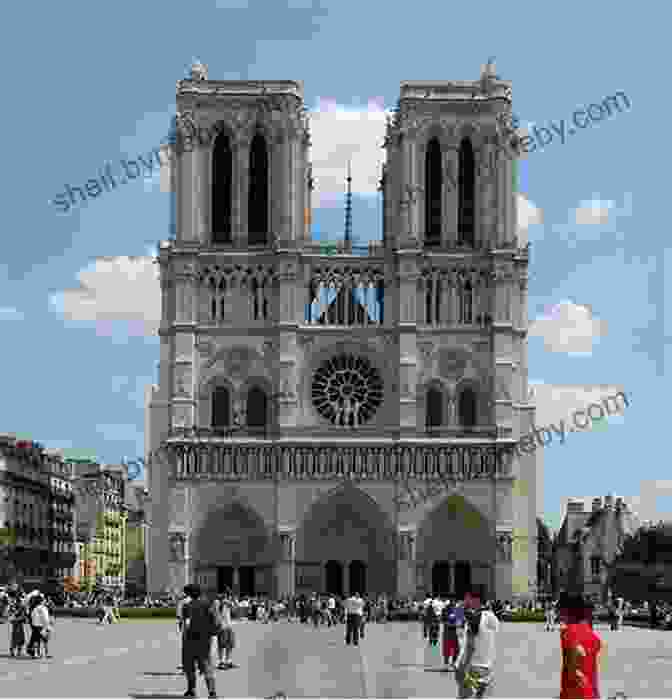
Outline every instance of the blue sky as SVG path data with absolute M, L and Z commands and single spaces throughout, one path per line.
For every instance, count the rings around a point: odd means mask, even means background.
M 394 107 L 402 80 L 477 79 L 488 57 L 495 56 L 497 74 L 513 83 L 514 110 L 526 129 L 570 118 L 574 111 L 624 90 L 632 107 L 535 152 L 520 164 L 519 226 L 531 243 L 529 375 L 538 386 L 539 426 L 564 418 L 615 387 L 626 390 L 631 405 L 605 429 L 573 435 L 545 450 L 543 511 L 550 524 L 557 528 L 567 498 L 617 493 L 631 502 L 643 518 L 671 517 L 672 495 L 668 456 L 657 440 L 666 438 L 665 367 L 670 333 L 664 300 L 669 297 L 664 206 L 669 200 L 664 123 L 671 107 L 669 93 L 657 79 L 671 13 L 662 2 L 646 11 L 629 4 L 565 2 L 562 12 L 541 11 L 538 3 L 468 5 L 418 1 L 408 6 L 377 2 L 230 2 L 207 0 L 182 3 L 119 1 L 115 3 L 6 3 L 3 53 L 5 76 L 3 199 L 5 208 L 0 264 L 1 430 L 29 436 L 50 446 L 91 450 L 108 463 L 143 453 L 143 387 L 157 378 L 158 339 L 152 336 L 160 303 L 151 256 L 157 241 L 168 237 L 168 199 L 157 173 L 128 183 L 63 213 L 51 201 L 69 184 L 76 187 L 97 176 L 106 163 L 147 154 L 160 144 L 175 108 L 175 85 L 196 58 L 208 64 L 211 79 L 303 79 L 306 105 L 311 110 L 314 172 L 319 189 L 314 216 L 315 238 L 341 236 L 343 227 L 342 187 L 348 157 L 353 159 L 354 233 L 360 240 L 381 238 L 380 204 L 374 190 L 383 153 L 384 110 Z

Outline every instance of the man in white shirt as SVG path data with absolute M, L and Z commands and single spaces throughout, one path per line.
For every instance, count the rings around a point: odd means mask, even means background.
M 493 687 L 494 675 L 494 666 L 496 654 L 496 634 L 499 629 L 499 622 L 493 612 L 482 606 L 480 593 L 475 592 L 465 595 L 466 637 L 466 643 L 462 644 L 456 664 L 456 679 L 458 686 L 460 698 L 483 698 L 488 696 Z
M 28 648 L 30 655 L 34 658 L 40 658 L 42 654 L 42 644 L 46 641 L 50 631 L 50 617 L 47 607 L 44 602 L 44 598 L 38 594 L 35 598 L 35 606 L 31 613 L 31 637 Z
M 336 602 L 334 596 L 329 596 L 327 603 L 327 618 L 328 626 L 334 625 L 336 621 L 335 618 Z
M 353 644 L 358 647 L 359 641 L 359 635 L 361 627 L 361 619 L 363 612 L 364 602 L 356 592 L 345 601 L 346 621 L 346 645 Z

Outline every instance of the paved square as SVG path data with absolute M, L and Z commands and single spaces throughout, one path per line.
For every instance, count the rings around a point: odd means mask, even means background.
M 357 648 L 344 646 L 344 627 L 316 628 L 282 622 L 269 624 L 236 623 L 237 648 L 234 652 L 235 669 L 217 672 L 217 690 L 220 697 L 266 697 L 280 691 L 290 697 L 377 697 L 394 698 L 417 697 L 456 697 L 456 687 L 452 674 L 437 672 L 442 658 L 423 644 L 420 623 L 367 624 L 366 637 Z M 181 697 L 185 687 L 184 677 L 175 670 L 180 657 L 175 621 L 130 621 L 102 628 L 90 620 L 58 619 L 51 646 L 53 660 L 8 659 L 8 625 L 0 626 L 5 641 L 0 656 L 0 697 Z M 630 697 L 672 697 L 672 632 L 627 628 L 622 631 L 597 630 L 609 646 L 601 682 L 602 698 L 622 691 Z M 558 697 L 560 675 L 559 632 L 545 632 L 541 624 L 502 623 L 499 634 L 494 697 Z M 206 696 L 204 682 L 199 678 L 198 695 Z

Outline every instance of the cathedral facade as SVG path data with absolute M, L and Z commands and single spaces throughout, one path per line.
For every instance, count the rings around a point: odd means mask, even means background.
M 148 554 L 148 585 L 152 592 L 180 589 L 191 580 L 212 591 L 278 595 L 307 592 L 412 594 L 428 591 L 458 595 L 477 587 L 488 597 L 516 600 L 534 593 L 536 570 L 536 512 L 540 456 L 511 449 L 535 419 L 527 384 L 527 248 L 517 244 L 512 161 L 499 155 L 504 141 L 500 117 L 511 110 L 510 84 L 491 76 L 485 91 L 481 82 L 402 82 L 398 107 L 387 123 L 382 177 L 383 237 L 358 255 L 347 238 L 329 252 L 311 240 L 311 176 L 309 126 L 299 81 L 209 81 L 204 65 L 176 85 L 178 139 L 175 148 L 175 239 L 160 243 L 159 262 L 162 296 L 159 384 L 150 391 L 147 412 L 147 449 L 152 526 Z M 212 134 L 201 141 L 183 135 Z

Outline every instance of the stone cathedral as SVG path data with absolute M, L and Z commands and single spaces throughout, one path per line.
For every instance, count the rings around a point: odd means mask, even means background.
M 541 476 L 540 455 L 511 449 L 534 422 L 527 363 L 527 248 L 516 240 L 514 161 L 501 153 L 511 135 L 500 126 L 511 109 L 511 84 L 486 71 L 480 81 L 403 82 L 397 106 L 387 121 L 380 186 L 383 202 L 383 237 L 357 253 L 347 235 L 329 252 L 311 240 L 311 176 L 309 123 L 300 81 L 210 81 L 205 65 L 196 64 L 190 78 L 177 82 L 177 140 L 174 148 L 175 238 L 161 242 L 158 259 L 162 296 L 159 383 L 148 391 L 146 442 L 152 522 L 147 558 L 150 591 L 179 590 L 191 580 L 211 591 L 279 595 L 315 592 L 413 594 L 429 591 L 460 596 L 475 587 L 488 597 L 519 599 L 533 595 L 536 583 L 536 509 Z

